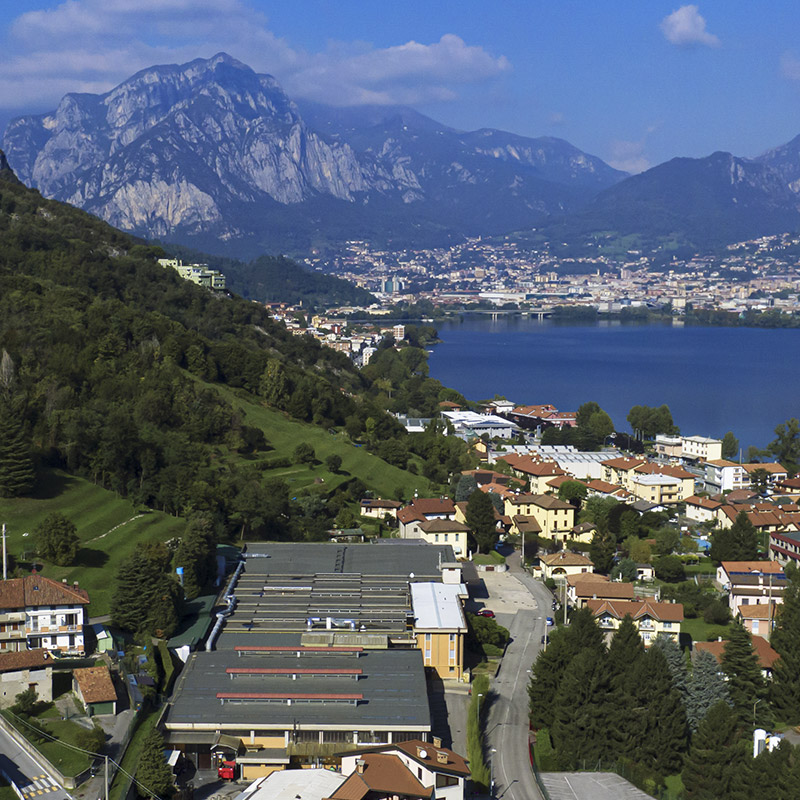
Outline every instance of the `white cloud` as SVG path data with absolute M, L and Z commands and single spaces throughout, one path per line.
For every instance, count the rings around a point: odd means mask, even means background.
M 800 81 L 800 59 L 792 53 L 787 52 L 782 55 L 781 59 L 780 68 L 782 76 L 790 80 L 796 81 Z
M 697 45 L 703 45 L 711 47 L 717 47 L 721 44 L 719 38 L 706 30 L 706 19 L 700 14 L 697 6 L 692 4 L 682 6 L 664 18 L 661 23 L 661 29 L 665 37 L 670 43 L 680 46 L 687 47 Z
M 312 53 L 296 48 L 270 31 L 266 17 L 242 0 L 66 0 L 50 10 L 24 12 L 13 21 L 5 50 L 0 57 L 0 108 L 42 107 L 55 104 L 66 91 L 93 92 L 106 91 L 136 71 L 155 64 L 178 63 L 224 51 L 257 70 L 274 75 L 291 96 L 304 97 L 334 104 L 413 103 L 453 100 L 458 96 L 458 86 L 494 80 L 512 68 L 505 56 L 496 56 L 449 33 L 429 44 L 412 41 L 381 49 L 364 42 L 331 42 L 324 51 Z
M 616 169 L 635 174 L 645 171 L 653 166 L 646 154 L 647 141 L 650 135 L 658 129 L 659 125 L 649 125 L 639 140 L 613 140 L 610 145 L 610 155 L 606 160 L 608 164 Z

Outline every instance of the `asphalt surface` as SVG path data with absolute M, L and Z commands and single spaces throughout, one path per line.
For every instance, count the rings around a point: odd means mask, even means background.
M 546 628 L 545 618 L 552 613 L 552 595 L 543 584 L 530 577 L 520 568 L 519 555 L 515 553 L 507 559 L 510 569 L 507 573 L 493 575 L 484 581 L 489 594 L 484 604 L 495 611 L 499 623 L 509 628 L 512 640 L 507 649 L 499 671 L 492 683 L 492 704 L 489 710 L 486 727 L 486 743 L 492 760 L 491 769 L 494 785 L 494 797 L 506 800 L 534 800 L 542 797 L 534 778 L 530 763 L 528 744 L 528 702 L 527 687 L 530 675 L 529 671 L 541 647 L 541 640 Z
M 32 800 L 40 797 L 49 800 L 68 800 L 71 796 L 50 778 L 36 761 L 18 746 L 14 740 L 4 731 L 0 729 L 0 770 L 17 785 L 26 800 Z

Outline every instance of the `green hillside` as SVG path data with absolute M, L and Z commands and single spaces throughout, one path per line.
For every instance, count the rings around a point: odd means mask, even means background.
M 134 507 L 132 503 L 79 477 L 55 470 L 46 473 L 40 481 L 35 494 L 29 497 L 0 498 L 0 521 L 7 524 L 7 547 L 12 565 L 29 568 L 35 550 L 34 531 L 41 521 L 52 512 L 61 512 L 76 525 L 80 546 L 75 564 L 66 568 L 44 563 L 43 575 L 57 580 L 66 579 L 71 583 L 76 581 L 89 592 L 91 603 L 89 610 L 91 617 L 109 613 L 113 583 L 112 579 L 123 560 L 144 543 L 167 540 L 181 534 L 186 521 L 163 513 Z

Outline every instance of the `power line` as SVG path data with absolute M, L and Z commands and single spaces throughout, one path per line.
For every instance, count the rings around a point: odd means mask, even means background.
M 91 751 L 58 739 L 42 728 L 33 725 L 27 720 L 8 710 L 7 714 L 32 730 L 38 735 L 50 740 L 66 748 L 92 756 L 105 759 L 115 765 L 118 772 L 122 773 L 129 778 L 140 788 L 157 800 L 163 800 L 156 793 L 136 779 L 136 777 L 127 772 L 121 765 L 109 756 Z

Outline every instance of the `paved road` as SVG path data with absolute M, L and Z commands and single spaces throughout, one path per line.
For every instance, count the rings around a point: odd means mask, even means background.
M 17 745 L 15 741 L 4 731 L 0 730 L 0 769 L 18 786 L 26 800 L 42 797 L 48 800 L 70 800 L 70 795 L 50 778 L 46 774 L 39 764 Z
M 500 670 L 492 684 L 494 699 L 489 712 L 486 729 L 486 742 L 493 760 L 492 769 L 495 787 L 495 797 L 505 800 L 536 800 L 542 797 L 534 778 L 530 764 L 528 746 L 528 703 L 527 688 L 530 668 L 539 651 L 541 639 L 546 627 L 545 617 L 551 614 L 552 595 L 543 585 L 526 574 L 519 565 L 519 556 L 515 554 L 508 559 L 510 572 L 492 579 L 487 607 L 493 607 L 492 588 L 500 576 L 508 582 L 502 593 L 507 596 L 519 594 L 524 606 L 510 617 L 501 604 L 497 620 L 509 628 L 512 640 L 502 661 Z

